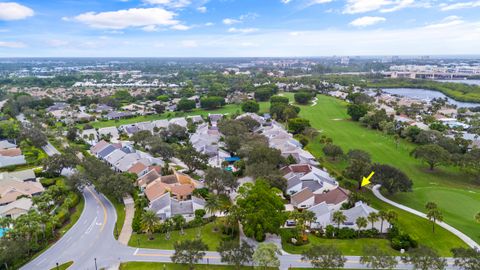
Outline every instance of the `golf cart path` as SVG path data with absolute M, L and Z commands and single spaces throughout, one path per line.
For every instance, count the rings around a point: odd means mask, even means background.
M 372 189 L 374 195 L 379 199 L 391 205 L 408 212 L 423 218 L 428 219 L 426 214 L 393 201 L 388 199 L 381 194 L 379 190 L 381 186 L 376 184 Z M 463 233 L 452 226 L 444 222 L 437 222 L 438 225 L 449 231 L 458 237 L 468 245 L 472 248 L 476 248 L 480 249 L 480 245 L 468 236 Z

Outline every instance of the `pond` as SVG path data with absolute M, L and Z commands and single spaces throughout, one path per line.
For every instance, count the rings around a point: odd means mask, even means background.
M 480 106 L 480 103 L 466 102 L 457 101 L 453 99 L 448 97 L 442 93 L 437 91 L 425 89 L 415 88 L 386 88 L 381 90 L 387 93 L 393 94 L 426 101 L 430 101 L 435 98 L 447 98 L 449 104 L 455 105 L 460 108 L 463 107 L 476 107 Z

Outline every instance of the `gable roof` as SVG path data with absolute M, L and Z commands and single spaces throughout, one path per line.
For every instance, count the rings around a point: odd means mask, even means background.
M 10 180 L 0 182 L 0 204 L 9 203 L 15 201 L 18 197 L 22 195 L 31 196 L 38 193 L 45 191 L 43 187 L 39 182 L 22 182 Z
M 18 209 L 23 211 L 26 212 L 32 207 L 32 200 L 29 198 L 24 198 L 26 197 L 22 198 L 21 198 L 8 204 L 3 206 L 0 206 L 0 216 L 2 216 L 6 214 L 10 211 L 14 209 Z
M 8 140 L 3 140 L 1 141 L 0 142 L 0 149 L 4 149 L 15 148 L 18 146 L 14 144 L 7 141 Z
M 103 140 L 99 142 L 90 148 L 90 151 L 94 154 L 96 154 L 109 145 L 109 143 L 104 140 Z
M 137 174 L 137 175 L 144 171 L 145 170 L 149 168 L 144 164 L 141 162 L 137 162 L 131 166 L 128 170 L 128 172 Z
M 149 201 L 153 201 L 157 199 L 161 196 L 167 191 L 168 185 L 164 183 L 163 183 L 157 179 L 149 184 L 147 186 L 145 189 L 145 194 Z
M 148 173 L 141 177 L 137 180 L 137 184 L 138 186 L 142 186 L 147 185 L 157 179 L 160 178 L 160 174 L 156 171 L 154 170 L 150 170 Z
M 9 157 L 11 156 L 0 156 L 0 167 L 5 167 L 13 165 L 17 165 L 26 164 L 26 161 L 24 156 L 22 155 L 18 155 L 20 156 Z
M 336 205 L 343 202 L 348 199 L 348 197 L 350 193 L 351 192 L 347 190 L 340 187 L 337 187 L 337 188 L 328 192 L 321 194 L 315 194 L 315 204 L 321 203 L 324 202 L 328 204 L 331 204 Z
M 292 204 L 294 204 L 298 205 L 307 200 L 313 197 L 314 197 L 314 195 L 312 191 L 311 191 L 307 188 L 304 189 L 298 192 L 291 196 L 291 200 Z
M 11 148 L 7 149 L 0 149 L 0 156 L 4 156 L 13 157 L 22 155 L 22 152 L 20 148 Z
M 183 197 L 190 195 L 191 195 L 195 188 L 192 184 L 182 184 L 180 185 L 176 185 L 172 186 L 170 190 L 172 194 L 177 195 Z

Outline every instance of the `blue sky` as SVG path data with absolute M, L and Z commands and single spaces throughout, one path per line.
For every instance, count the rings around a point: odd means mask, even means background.
M 135 57 L 146 56 L 157 57 L 268 56 L 319 56 L 342 55 L 409 55 L 480 54 L 480 0 L 441 1 L 437 0 L 50 0 L 46 1 L 30 0 L 0 0 L 0 57 L 27 56 L 41 57 L 54 56 L 105 57 L 116 56 Z

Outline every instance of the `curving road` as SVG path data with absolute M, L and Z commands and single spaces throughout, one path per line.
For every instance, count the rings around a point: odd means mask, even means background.
M 426 219 L 428 219 L 428 218 L 426 214 L 416 210 L 390 200 L 383 196 L 379 190 L 381 186 L 382 185 L 375 185 L 372 190 L 375 196 L 379 199 L 391 205 L 408 212 Z M 476 248 L 480 249 L 480 245 L 477 243 L 472 239 L 460 231 L 448 224 L 444 222 L 437 222 L 438 225 L 444 228 L 454 234 L 472 248 Z
M 74 264 L 68 270 L 80 269 L 89 270 L 105 268 L 116 266 L 121 262 L 135 261 L 154 262 L 171 262 L 170 256 L 174 253 L 171 250 L 142 249 L 130 247 L 120 244 L 113 236 L 113 232 L 116 219 L 116 211 L 112 204 L 102 195 L 98 193 L 92 187 L 88 187 L 83 190 L 83 195 L 85 199 L 85 206 L 80 218 L 77 222 L 60 240 L 39 256 L 20 269 L 26 270 L 36 270 L 43 269 L 47 270 L 55 267 L 57 262 L 60 264 L 70 261 L 74 261 Z M 294 267 L 311 267 L 309 263 L 301 260 L 301 255 L 294 255 L 286 254 L 280 256 L 281 265 L 280 269 L 286 269 L 291 266 Z M 223 264 L 220 260 L 220 255 L 216 252 L 208 252 L 201 264 Z M 360 256 L 347 256 L 346 268 L 361 269 L 366 267 L 359 263 Z M 397 269 L 410 269 L 410 265 L 399 264 Z M 455 267 L 451 266 L 448 269 L 455 269 Z M 449 259 L 450 265 L 453 260 Z

